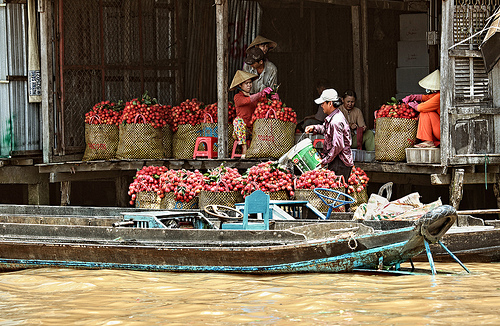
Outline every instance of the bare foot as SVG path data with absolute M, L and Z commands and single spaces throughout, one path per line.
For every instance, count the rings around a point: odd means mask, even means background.
M 419 148 L 434 148 L 436 147 L 432 141 L 425 141 L 415 145 L 414 147 Z

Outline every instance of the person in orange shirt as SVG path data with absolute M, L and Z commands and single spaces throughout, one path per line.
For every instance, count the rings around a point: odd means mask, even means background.
M 257 103 L 267 95 L 271 93 L 272 89 L 268 86 L 259 92 L 254 94 L 250 94 L 253 80 L 259 76 L 240 70 L 238 70 L 235 75 L 231 84 L 229 91 L 238 90 L 240 91 L 234 96 L 234 105 L 235 103 L 237 117 L 234 119 L 233 124 L 234 128 L 233 137 L 237 139 L 239 144 L 242 146 L 242 154 L 241 158 L 244 160 L 247 149 L 247 140 L 252 131 L 252 117 L 257 106 Z
M 418 82 L 422 88 L 425 88 L 428 94 L 423 95 L 419 94 L 406 96 L 402 101 L 417 111 L 420 112 L 417 130 L 417 139 L 423 141 L 413 146 L 419 148 L 433 148 L 439 146 L 440 142 L 440 74 L 438 69 Z

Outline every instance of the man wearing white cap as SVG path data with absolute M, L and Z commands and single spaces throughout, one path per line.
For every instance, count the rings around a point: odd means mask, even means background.
M 426 90 L 428 94 L 424 95 L 417 94 L 415 95 L 409 95 L 401 100 L 420 113 L 417 130 L 417 138 L 423 141 L 422 142 L 413 146 L 419 148 L 433 148 L 439 146 L 440 142 L 440 74 L 439 70 L 436 70 L 419 81 L 419 85 Z
M 349 124 L 342 112 L 338 109 L 342 103 L 342 101 L 335 89 L 325 89 L 319 98 L 315 100 L 315 104 L 320 104 L 324 112 L 327 116 L 322 125 L 312 125 L 305 128 L 305 133 L 324 134 L 323 155 L 321 163 L 322 167 L 326 167 L 338 175 L 343 175 L 346 183 L 350 175 L 353 164 L 353 158 L 351 148 L 351 134 Z

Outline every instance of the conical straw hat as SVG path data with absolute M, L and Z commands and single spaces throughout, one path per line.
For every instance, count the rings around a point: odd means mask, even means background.
M 246 51 L 255 46 L 262 44 L 269 43 L 269 50 L 270 50 L 274 49 L 277 45 L 277 43 L 262 36 L 258 35 L 247 48 Z
M 419 81 L 419 84 L 422 88 L 430 90 L 440 90 L 440 72 L 438 68 L 437 70 L 436 70 Z
M 259 76 L 242 70 L 238 70 L 235 74 L 235 75 L 232 81 L 229 91 L 233 91 L 238 85 L 249 79 L 253 79 L 258 77 Z

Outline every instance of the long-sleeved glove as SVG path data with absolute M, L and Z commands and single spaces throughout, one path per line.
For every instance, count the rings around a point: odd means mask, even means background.
M 402 99 L 403 103 L 408 104 L 409 102 L 416 101 L 422 101 L 422 95 L 420 94 L 411 94 L 413 95 L 409 95 Z
M 272 92 L 272 88 L 271 87 L 267 87 L 263 89 L 263 91 L 266 95 L 271 93 Z
M 278 94 L 279 93 L 274 93 L 276 94 L 271 95 L 271 99 L 274 100 L 275 100 L 279 101 L 280 99 L 280 98 Z
M 251 102 L 256 102 L 260 100 L 261 98 L 265 96 L 265 95 L 264 91 L 263 91 L 250 95 L 250 98 Z
M 417 107 L 419 103 L 415 101 L 413 101 L 408 103 L 407 102 L 408 106 L 409 106 L 415 110 L 415 111 L 419 111 L 417 109 Z
M 262 97 L 263 92 L 260 92 L 250 95 L 250 101 L 255 102 L 259 101 Z

